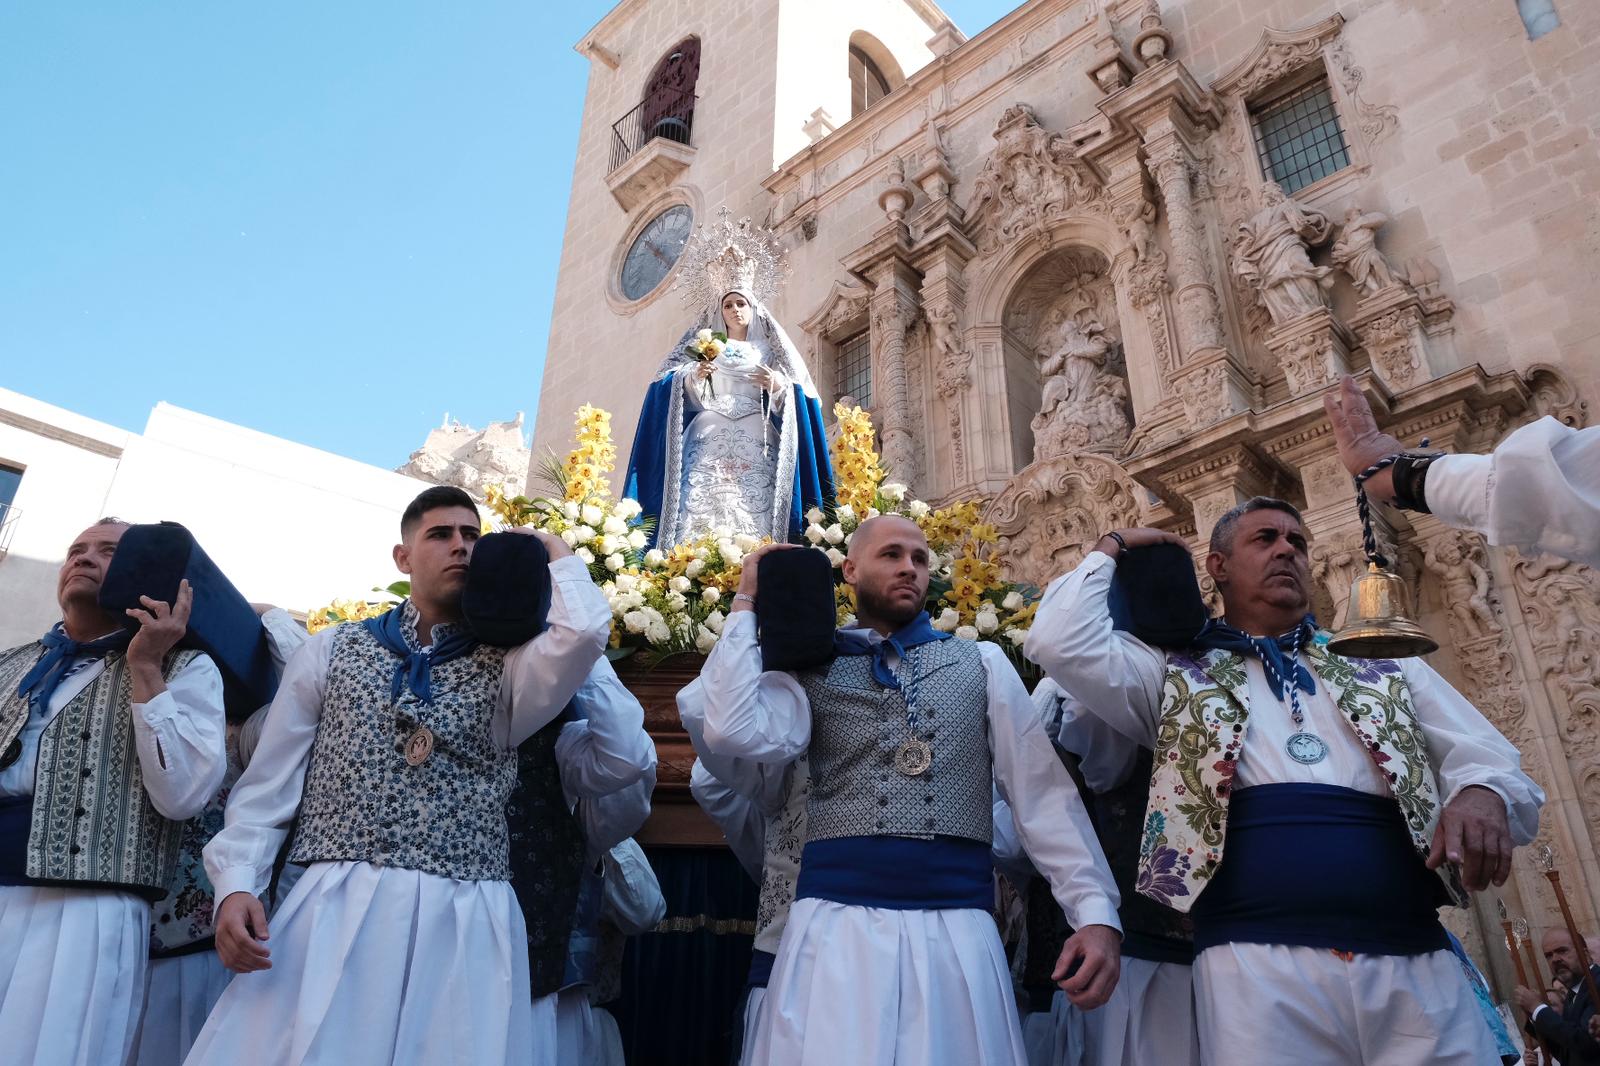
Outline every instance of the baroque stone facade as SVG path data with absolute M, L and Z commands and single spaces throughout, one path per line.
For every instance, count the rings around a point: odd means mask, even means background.
M 580 47 L 594 57 L 536 441 L 562 447 L 582 401 L 614 410 L 622 455 L 647 380 L 683 326 L 683 309 L 655 294 L 619 307 L 601 271 L 656 207 L 624 211 L 607 191 L 606 135 L 663 47 L 687 34 L 699 34 L 708 71 L 718 55 L 746 60 L 704 84 L 690 159 L 657 200 L 709 214 L 722 204 L 774 226 L 786 243 L 793 276 L 774 307 L 808 357 L 827 408 L 844 388 L 849 353 L 870 342 L 870 406 L 895 472 L 928 499 L 984 498 L 1014 575 L 1041 584 L 1075 563 L 1105 528 L 1138 521 L 1180 532 L 1200 559 L 1215 518 L 1248 495 L 1272 492 L 1302 506 L 1311 532 L 1319 614 L 1337 623 L 1363 560 L 1352 485 L 1335 458 L 1320 399 L 1340 372 L 1355 372 L 1390 432 L 1453 450 L 1481 450 L 1543 412 L 1582 425 L 1600 384 L 1600 307 L 1591 290 L 1600 263 L 1599 8 L 1559 4 L 1562 25 L 1531 42 L 1512 3 L 1290 0 L 1263 7 L 1218 0 L 1032 0 L 969 42 L 929 3 L 901 0 L 848 3 L 785 0 L 626 0 Z M 1378 525 L 1442 647 L 1431 661 L 1517 743 L 1550 798 L 1540 835 L 1555 851 L 1581 924 L 1596 928 L 1600 879 L 1600 577 L 1583 567 L 1493 549 L 1424 517 L 1382 514 Z M 1342 153 L 1308 178 L 1261 154 L 1263 115 L 1289 97 L 1312 99 L 1336 120 Z M 889 95 L 853 119 L 836 110 L 846 42 L 871 41 L 891 77 Z M 1547 883 L 1522 854 L 1504 903 L 1539 929 L 1560 921 Z M 1491 894 L 1459 928 L 1503 993 L 1510 981 Z M 810 54 L 797 65 L 793 33 L 805 33 Z

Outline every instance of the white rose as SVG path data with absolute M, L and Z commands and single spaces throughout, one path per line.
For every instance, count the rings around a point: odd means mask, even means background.
M 1011 627 L 1004 631 L 1004 637 L 1014 645 L 1021 646 L 1028 636 L 1028 630 L 1014 627 Z
M 761 543 L 759 538 L 746 534 L 738 534 L 733 539 L 734 545 L 741 551 L 747 553 L 756 549 Z
M 887 482 L 880 486 L 880 491 L 882 495 L 891 500 L 898 501 L 903 500 L 907 492 L 907 486 L 901 483 L 893 482 Z
M 711 587 L 707 587 L 702 591 L 701 596 L 703 602 L 709 605 L 714 605 L 720 603 L 721 599 L 721 593 L 717 588 Z
M 606 556 L 613 554 L 621 545 L 619 539 L 609 534 L 600 534 L 595 540 L 595 548 L 601 556 Z
M 648 542 L 648 537 L 643 529 L 635 528 L 628 533 L 627 540 L 630 547 L 634 550 L 641 550 L 645 548 Z
M 837 545 L 844 541 L 845 537 L 845 533 L 840 524 L 836 522 L 830 525 L 823 531 L 824 539 L 830 544 Z
M 618 590 L 616 581 L 614 579 L 603 582 L 600 587 L 602 592 L 607 597 L 608 601 L 614 598 Z
M 569 548 L 575 546 L 577 542 L 577 537 L 574 529 L 570 528 L 560 534 L 561 539 Z
M 588 543 L 595 538 L 595 532 L 593 528 L 588 525 L 580 525 L 573 528 L 572 531 L 576 539 L 577 543 L 582 544 Z
M 654 568 L 658 568 L 664 565 L 666 558 L 664 552 L 658 549 L 652 549 L 645 554 L 645 564 L 649 567 Z
M 626 536 L 628 531 L 626 521 L 614 514 L 604 519 L 602 526 L 604 532 L 617 536 Z
M 668 586 L 671 591 L 682 593 L 687 593 L 691 586 L 691 582 L 689 578 L 680 575 L 672 577 L 668 582 Z
M 584 504 L 581 508 L 581 518 L 584 523 L 590 526 L 599 526 L 604 518 L 604 511 L 596 504 Z
M 659 622 L 664 621 L 663 615 L 655 608 L 646 606 L 641 609 L 652 622 Z
M 579 547 L 575 549 L 575 555 L 587 565 L 592 565 L 595 560 L 594 554 L 588 549 L 584 547 Z
M 836 509 L 835 514 L 837 519 L 842 522 L 849 520 L 853 520 L 856 516 L 852 505 L 848 504 L 841 504 Z
M 641 505 L 635 500 L 631 498 L 624 498 L 616 504 L 615 511 L 618 516 L 625 520 L 631 519 L 639 515 L 642 511 Z
M 687 600 L 683 593 L 675 591 L 667 592 L 666 601 L 670 610 L 677 612 L 683 611 L 687 605 Z
M 704 625 L 699 625 L 696 631 L 695 642 L 696 650 L 702 654 L 709 654 L 717 642 L 718 634 L 710 630 Z
M 661 645 L 671 641 L 671 629 L 664 620 L 651 622 L 646 629 L 645 634 L 647 641 L 653 645 Z
M 945 608 L 939 616 L 930 623 L 934 628 L 942 632 L 953 632 L 959 623 L 959 614 L 954 608 Z
M 627 612 L 623 617 L 624 628 L 630 633 L 637 634 L 644 633 L 649 624 L 649 618 L 641 611 L 633 610 Z
M 967 625 L 957 627 L 954 631 L 955 638 L 971 641 L 977 641 L 981 635 L 976 627 Z
M 725 563 L 731 567 L 741 565 L 745 554 L 731 542 L 723 542 L 718 549 Z
M 577 520 L 580 515 L 580 509 L 578 504 L 574 501 L 565 501 L 562 505 L 562 512 L 569 520 Z
M 976 628 L 982 635 L 991 635 L 999 629 L 999 621 L 997 616 L 994 612 L 987 610 L 980 610 L 976 616 Z
M 724 614 L 718 609 L 713 609 L 705 618 L 704 625 L 714 633 L 721 634 L 725 618 Z
M 930 506 L 925 502 L 919 499 L 913 499 L 907 506 L 907 510 L 910 516 L 914 518 L 922 518 L 927 516 L 931 510 Z
M 698 577 L 704 570 L 706 565 L 703 559 L 696 558 L 690 561 L 686 567 L 685 574 L 688 578 L 693 579 Z
M 815 523 L 809 524 L 804 533 L 805 538 L 813 545 L 819 545 L 823 540 L 825 535 L 823 527 Z
M 814 507 L 806 511 L 805 518 L 808 523 L 820 525 L 825 515 L 820 508 Z
M 605 563 L 607 569 L 613 573 L 620 571 L 626 566 L 626 558 L 621 553 L 613 553 L 606 558 Z
M 841 567 L 846 556 L 836 548 L 830 548 L 825 552 L 828 558 L 833 567 L 837 568 Z
M 696 332 L 696 341 L 701 344 L 709 344 L 713 339 L 713 331 L 708 328 L 702 328 Z
M 1012 589 L 1004 598 L 1002 602 L 1003 609 L 1010 611 L 1015 611 L 1021 608 L 1024 604 L 1024 597 L 1018 592 Z
M 615 585 L 618 591 L 625 592 L 633 590 L 638 585 L 638 579 L 635 575 L 627 574 L 619 574 L 615 579 Z

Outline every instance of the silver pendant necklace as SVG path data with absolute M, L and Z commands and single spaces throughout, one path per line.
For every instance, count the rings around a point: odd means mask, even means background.
M 931 744 L 917 735 L 916 692 L 916 666 L 914 657 L 917 649 L 908 649 L 896 674 L 901 684 L 901 690 L 906 706 L 907 737 L 897 748 L 894 754 L 894 765 L 897 772 L 908 777 L 917 777 L 927 772 L 931 766 L 932 756 Z M 906 669 L 910 674 L 910 678 L 906 678 Z
M 1327 758 L 1329 751 L 1327 743 L 1316 733 L 1306 729 L 1303 708 L 1299 698 L 1295 677 L 1299 667 L 1300 641 L 1298 635 L 1290 657 L 1290 678 L 1280 679 L 1288 693 L 1292 719 L 1296 730 L 1285 740 L 1285 750 L 1291 759 L 1305 765 L 1315 765 Z M 1263 663 L 1269 673 L 1273 672 L 1271 664 L 1263 655 Z

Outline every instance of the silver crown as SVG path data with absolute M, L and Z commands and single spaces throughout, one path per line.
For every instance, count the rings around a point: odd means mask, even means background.
M 770 305 L 788 273 L 786 256 L 776 233 L 768 227 L 757 227 L 748 216 L 735 220 L 731 212 L 724 206 L 711 226 L 701 223 L 687 242 L 676 286 L 685 305 L 699 312 L 712 307 L 730 290 L 739 289 L 749 292 L 764 305 Z

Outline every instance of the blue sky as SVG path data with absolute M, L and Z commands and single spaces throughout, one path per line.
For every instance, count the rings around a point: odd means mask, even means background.
M 51 3 L 0 4 L 0 385 L 135 431 L 159 400 L 382 466 L 399 466 L 445 413 L 473 425 L 535 411 L 587 69 L 572 46 L 612 3 L 478 0 L 466 4 L 342 1 L 333 4 Z M 1014 0 L 952 0 L 941 6 L 972 35 L 1014 7 Z

